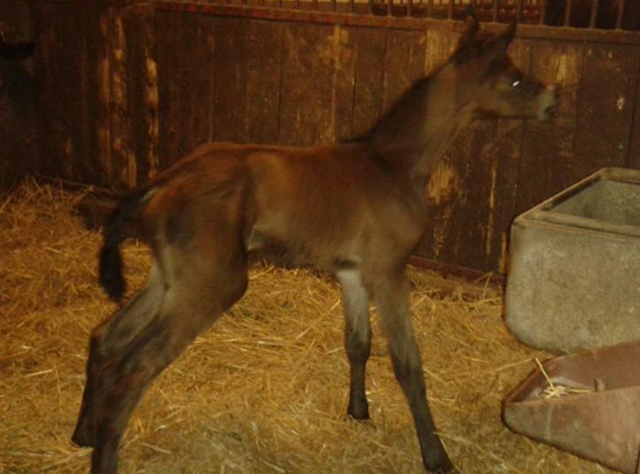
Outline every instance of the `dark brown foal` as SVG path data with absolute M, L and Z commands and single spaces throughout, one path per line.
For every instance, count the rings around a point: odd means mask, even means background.
M 203 331 L 246 292 L 249 256 L 256 254 L 290 266 L 311 266 L 335 274 L 341 285 L 346 319 L 345 345 L 351 371 L 348 413 L 357 420 L 370 417 L 365 390 L 365 369 L 371 346 L 369 303 L 373 299 L 389 344 L 394 372 L 409 405 L 414 420 L 425 469 L 438 473 L 457 473 L 437 436 L 427 401 L 421 361 L 410 318 L 406 263 L 424 232 L 424 191 L 431 173 L 457 132 L 476 118 L 493 116 L 549 119 L 558 100 L 556 92 L 524 76 L 507 57 L 507 48 L 514 35 L 515 26 L 499 36 L 480 35 L 477 22 L 471 17 L 456 53 L 429 76 L 417 81 L 367 134 L 348 142 L 307 148 L 241 145 L 221 143 L 206 144 L 126 197 L 116 210 L 107 229 L 100 262 L 100 281 L 112 298 L 119 301 L 124 291 L 119 244 L 131 235 L 149 244 L 155 260 L 145 288 L 92 332 L 87 369 L 87 383 L 73 440 L 81 446 L 93 446 L 92 474 L 116 473 L 118 446 L 129 417 L 149 384 Z

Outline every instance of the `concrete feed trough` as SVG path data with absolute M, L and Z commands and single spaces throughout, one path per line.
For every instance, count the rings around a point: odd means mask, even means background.
M 504 401 L 504 422 L 514 431 L 581 456 L 627 474 L 637 474 L 638 470 L 638 459 L 640 444 L 640 371 L 637 364 L 640 359 L 640 343 L 635 342 L 617 346 L 558 357 L 546 362 L 541 369 L 533 373 Z
M 517 217 L 511 226 L 510 262 L 505 303 L 506 324 L 520 341 L 531 346 L 558 352 L 569 352 L 606 346 L 640 339 L 640 171 L 616 168 L 605 168 Z

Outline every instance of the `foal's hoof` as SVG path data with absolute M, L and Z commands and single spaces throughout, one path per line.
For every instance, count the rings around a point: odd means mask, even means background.
M 449 465 L 443 468 L 440 468 L 434 471 L 432 470 L 427 469 L 427 472 L 434 474 L 460 474 L 462 473 L 458 470 L 452 465 Z
M 462 473 L 455 468 L 453 466 L 449 468 L 439 469 L 435 471 L 426 469 L 428 470 L 426 471 L 431 474 L 460 474 Z
M 84 427 L 77 425 L 71 438 L 72 442 L 79 447 L 94 447 L 93 439 L 89 432 L 89 430 Z
M 362 421 L 371 419 L 370 418 L 368 406 L 368 403 L 366 399 L 363 400 L 356 397 L 356 398 L 349 401 L 347 412 L 349 417 L 355 420 Z
M 366 421 L 370 419 L 369 411 L 368 410 L 368 406 L 363 409 L 356 410 L 351 408 L 353 407 L 349 407 L 348 412 L 348 416 L 353 419 L 357 421 Z
M 430 462 L 430 463 L 423 459 L 423 464 L 427 472 L 433 474 L 462 474 L 456 468 L 446 454 L 447 453 L 441 452 L 444 454 L 444 458 L 441 457 L 438 462 Z

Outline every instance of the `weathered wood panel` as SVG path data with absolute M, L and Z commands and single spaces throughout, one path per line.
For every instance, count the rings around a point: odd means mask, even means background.
M 352 40 L 352 49 L 354 57 L 354 87 L 352 104 L 351 135 L 359 135 L 366 132 L 380 115 L 382 108 L 382 99 L 386 36 L 386 30 L 376 29 L 349 27 L 348 31 Z
M 246 142 L 245 131 L 245 112 L 247 108 L 247 97 L 246 93 L 247 81 L 247 52 L 250 47 L 245 39 L 245 32 L 246 22 L 236 18 L 218 18 L 215 27 L 215 54 L 213 75 L 215 87 L 214 91 L 212 136 L 213 140 L 240 142 Z
M 39 47 L 35 70 L 44 143 L 41 172 L 93 183 L 130 186 L 176 161 L 198 144 L 208 140 L 306 145 L 331 142 L 365 132 L 412 82 L 450 56 L 462 25 L 425 22 L 422 29 L 414 22 L 331 22 L 331 16 L 309 17 L 311 22 L 297 22 L 298 15 L 252 18 L 208 6 L 95 4 L 40 0 L 34 6 Z M 610 38 L 622 41 L 617 45 L 605 40 L 605 34 L 567 32 L 567 40 L 559 40 L 560 34 L 544 36 L 544 29 L 524 27 L 511 52 L 517 64 L 545 82 L 562 84 L 562 100 L 556 119 L 547 123 L 513 120 L 478 122 L 462 134 L 437 168 L 426 191 L 431 207 L 426 211 L 429 224 L 417 255 L 451 265 L 503 272 L 509 222 L 517 214 L 600 167 L 625 164 L 640 168 L 640 117 L 639 79 L 640 45 L 627 34 L 611 33 Z
M 554 42 L 538 42 L 534 54 L 534 75 L 549 82 L 558 81 L 562 87 L 562 101 L 557 115 L 552 122 L 544 123 L 527 122 L 518 194 L 519 201 L 516 211 L 521 212 L 549 197 L 604 166 L 625 166 L 627 159 L 639 54 L 635 47 Z
M 338 26 L 334 32 L 333 41 L 334 62 L 333 89 L 333 95 L 332 102 L 333 106 L 334 128 L 333 132 L 334 140 L 344 140 L 352 137 L 353 98 L 355 87 L 355 55 L 351 29 Z
M 577 157 L 574 152 L 580 74 L 583 68 L 583 44 L 541 41 L 535 43 L 533 48 L 531 74 L 548 84 L 557 83 L 562 87 L 562 98 L 554 119 L 548 122 L 526 121 L 517 188 L 517 200 L 516 213 L 522 212 L 573 183 L 583 175 L 584 165 L 581 158 Z
M 179 159 L 200 143 L 206 142 L 212 138 L 211 112 L 213 88 L 211 77 L 219 72 L 213 70 L 212 49 L 218 31 L 215 18 L 200 19 L 196 16 L 185 13 L 162 13 L 157 16 L 156 26 L 157 30 L 158 88 L 160 117 L 159 122 L 160 138 L 159 136 L 160 167 L 165 168 Z
M 387 30 L 383 71 L 383 90 L 382 105 L 383 111 L 388 110 L 391 105 L 396 102 L 403 92 L 409 88 L 414 81 L 425 75 L 426 39 L 426 34 L 422 32 L 395 30 Z
M 583 165 L 579 179 L 592 173 L 604 166 L 626 166 L 629 140 L 633 115 L 634 98 L 636 93 L 636 78 L 640 57 L 640 47 L 606 44 L 598 44 L 588 43 L 585 47 L 583 68 L 581 72 L 576 121 L 576 129 L 574 155 Z
M 309 145 L 332 142 L 335 138 L 335 98 L 333 88 L 336 65 L 335 60 L 337 47 L 336 37 L 339 33 L 339 26 L 321 25 L 287 24 L 284 33 L 282 71 L 282 80 L 280 94 L 280 130 L 279 135 L 281 144 Z
M 83 149 L 80 120 L 83 115 L 82 111 L 81 92 L 84 88 L 83 75 L 83 47 L 84 29 L 83 12 L 86 7 L 63 4 L 43 4 L 39 10 L 45 20 L 39 23 L 40 28 L 37 38 L 41 48 L 39 70 L 42 75 L 38 77 L 38 86 L 39 104 L 42 108 L 40 123 L 43 139 L 43 146 L 39 169 L 41 173 L 73 179 L 81 178 L 81 171 L 84 167 L 80 159 Z
M 155 14 L 150 7 L 139 7 L 123 14 L 123 24 L 125 40 L 126 53 L 124 66 L 127 72 L 126 95 L 126 110 L 129 116 L 136 119 L 128 121 L 126 131 L 129 149 L 136 165 L 129 165 L 130 173 L 127 179 L 134 184 L 147 179 L 158 171 L 159 164 L 158 153 L 159 130 L 158 125 L 158 94 Z
M 175 31 L 177 23 L 177 16 L 168 12 L 161 11 L 156 13 L 156 30 L 163 33 L 158 35 L 156 47 L 157 55 L 159 114 L 159 141 L 158 145 L 160 166 L 165 168 L 172 162 L 168 157 L 172 155 L 173 147 L 175 143 L 174 135 L 176 131 L 172 129 L 173 120 L 171 115 L 174 109 L 171 106 L 171 102 L 172 96 L 170 87 L 172 80 L 174 69 L 175 55 L 171 54 L 171 50 L 170 46 L 176 35 Z
M 631 129 L 631 136 L 629 142 L 629 153 L 626 167 L 632 167 L 630 168 L 640 169 L 640 69 L 636 74 L 636 93 L 633 116 L 634 118 Z
M 86 19 L 86 54 L 84 100 L 86 105 L 85 110 L 87 150 L 84 160 L 89 168 L 87 178 L 92 182 L 101 186 L 107 186 L 112 185 L 113 168 L 111 158 L 111 136 L 112 132 L 110 118 L 111 86 L 111 75 L 109 55 L 109 36 L 110 28 L 109 9 L 103 5 L 95 5 L 88 8 Z
M 131 145 L 131 138 L 130 129 L 132 117 L 128 112 L 128 104 L 130 92 L 128 86 L 129 82 L 132 78 L 127 68 L 127 41 L 124 23 L 127 15 L 134 14 L 128 10 L 110 9 L 109 18 L 109 53 L 111 88 L 110 114 L 111 140 L 113 171 L 112 177 L 114 184 L 123 185 L 129 187 L 134 186 L 137 174 L 137 160 Z
M 246 75 L 246 103 L 244 135 L 239 141 L 256 143 L 271 144 L 279 142 L 280 91 L 283 35 L 283 26 L 279 23 L 263 21 L 247 22 L 244 33 L 247 46 L 245 67 Z
M 36 171 L 39 148 L 39 135 L 36 125 L 36 111 L 33 92 L 36 86 L 33 74 L 33 60 L 5 60 L 0 57 L 0 190 L 6 189 L 17 183 L 26 176 L 33 175 Z M 19 0 L 4 0 L 0 5 L 0 22 L 6 42 L 32 41 L 29 10 L 26 3 Z

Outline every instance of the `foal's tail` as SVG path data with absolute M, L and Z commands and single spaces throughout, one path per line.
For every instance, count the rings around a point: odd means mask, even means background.
M 147 194 L 150 190 L 148 186 L 143 186 L 124 196 L 111 215 L 103 234 L 103 245 L 99 259 L 99 281 L 109 297 L 116 302 L 121 300 L 127 285 L 122 273 L 122 259 L 119 248 L 122 241 L 130 236 L 126 231 L 131 219 L 137 216 L 142 208 Z

